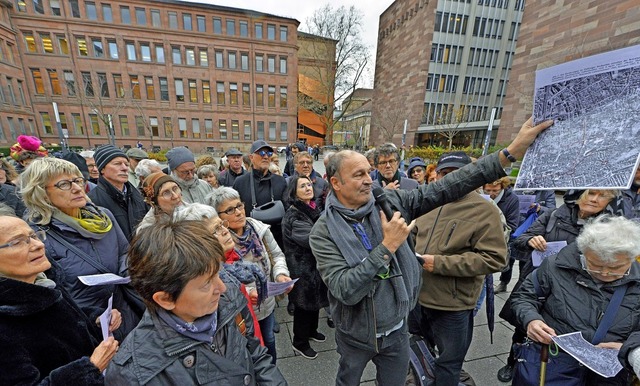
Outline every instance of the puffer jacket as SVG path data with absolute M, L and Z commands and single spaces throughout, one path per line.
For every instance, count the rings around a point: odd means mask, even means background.
M 262 243 L 262 249 L 265 253 L 259 259 L 272 259 L 272 264 L 266 264 L 267 268 L 265 275 L 269 281 L 273 281 L 280 275 L 290 276 L 285 256 L 275 240 L 270 230 L 270 225 L 261 222 L 252 218 L 247 217 L 247 221 L 254 227 Z M 267 298 L 259 305 L 253 307 L 258 320 L 262 320 L 271 314 L 275 307 L 275 298 L 272 296 Z M 262 267 L 258 262 L 258 258 L 246 257 L 243 261 L 254 263 Z M 256 288 L 252 285 L 247 285 L 247 288 Z
M 184 183 L 172 172 L 172 177 L 182 190 L 182 198 L 185 203 L 194 203 L 207 204 L 205 197 L 214 190 L 206 181 L 198 179 L 197 176 L 194 176 L 195 181 L 192 184 L 188 185 Z
M 26 208 L 21 198 L 17 194 L 15 186 L 7 184 L 0 184 L 0 202 L 12 208 L 18 217 L 22 218 Z
M 216 331 L 211 344 L 195 340 L 178 333 L 163 321 L 152 311 L 147 310 L 140 323 L 124 341 L 107 369 L 105 383 L 112 385 L 201 385 L 205 384 L 225 386 L 252 385 L 288 385 L 275 365 L 271 364 L 271 357 L 253 334 L 254 321 L 250 316 L 245 297 L 238 291 L 237 283 L 225 281 L 227 288 L 220 298 Z M 243 336 L 236 321 L 238 313 L 242 316 L 246 330 Z

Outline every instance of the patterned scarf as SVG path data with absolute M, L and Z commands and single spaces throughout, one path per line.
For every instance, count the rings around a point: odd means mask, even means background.
M 76 218 L 68 215 L 57 209 L 53 212 L 53 217 L 79 232 L 82 236 L 94 239 L 102 239 L 112 228 L 112 221 L 105 213 L 92 203 L 87 203 L 86 206 L 80 209 L 80 218 Z
M 231 232 L 232 237 L 237 246 L 236 250 L 242 259 L 249 254 L 251 254 L 258 259 L 263 254 L 263 250 L 261 241 L 257 232 L 248 220 L 244 228 L 244 233 L 240 236 L 234 233 L 236 232 Z
M 195 340 L 208 343 L 212 343 L 217 327 L 217 310 L 210 315 L 206 315 L 197 319 L 193 322 L 186 322 L 177 316 L 163 309 L 159 309 L 157 312 L 158 317 L 174 330 L 180 334 Z

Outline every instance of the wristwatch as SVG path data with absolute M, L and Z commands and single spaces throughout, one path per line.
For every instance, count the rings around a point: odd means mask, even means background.
M 505 148 L 501 150 L 502 154 L 511 162 L 517 162 L 517 159 L 512 155 L 510 153 L 507 149 L 508 148 Z

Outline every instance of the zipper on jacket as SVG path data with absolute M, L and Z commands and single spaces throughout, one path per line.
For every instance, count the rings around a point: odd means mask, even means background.
M 198 345 L 203 344 L 203 342 L 195 342 L 175 351 L 169 352 L 167 352 L 168 357 L 169 356 L 173 356 L 178 355 Z
M 373 321 L 374 339 L 374 351 L 378 354 L 379 350 L 377 343 L 377 334 L 376 317 L 375 306 L 374 302 L 375 286 L 373 287 L 371 294 L 371 305 L 373 317 Z
M 457 226 L 457 223 L 454 222 L 452 225 L 451 229 L 445 242 L 444 246 L 446 247 L 451 239 L 452 235 L 455 230 Z

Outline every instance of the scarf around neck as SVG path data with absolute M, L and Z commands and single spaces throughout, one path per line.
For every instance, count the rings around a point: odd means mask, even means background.
M 244 232 L 241 236 L 234 233 L 236 232 L 231 232 L 232 237 L 236 243 L 237 249 L 236 249 L 241 258 L 243 258 L 250 253 L 254 255 L 252 256 L 259 257 L 263 255 L 262 244 L 259 235 L 249 221 L 246 221 L 246 224 L 244 228 Z
M 112 221 L 105 213 L 92 203 L 87 203 L 85 207 L 80 208 L 80 218 L 76 218 L 68 215 L 56 208 L 53 213 L 52 217 L 74 229 L 84 237 L 88 237 L 92 239 L 102 239 L 112 228 Z
M 382 173 L 378 172 L 378 181 L 380 184 L 380 186 L 384 186 L 383 183 L 383 182 L 386 184 L 396 181 L 400 182 L 401 178 L 401 176 L 399 170 L 397 170 L 391 180 L 387 180 L 386 177 L 385 179 Z
M 212 314 L 206 315 L 197 319 L 193 322 L 186 322 L 174 314 L 160 308 L 157 312 L 158 317 L 171 328 L 180 334 L 195 340 L 208 343 L 212 343 L 217 327 L 217 311 L 214 311 Z

